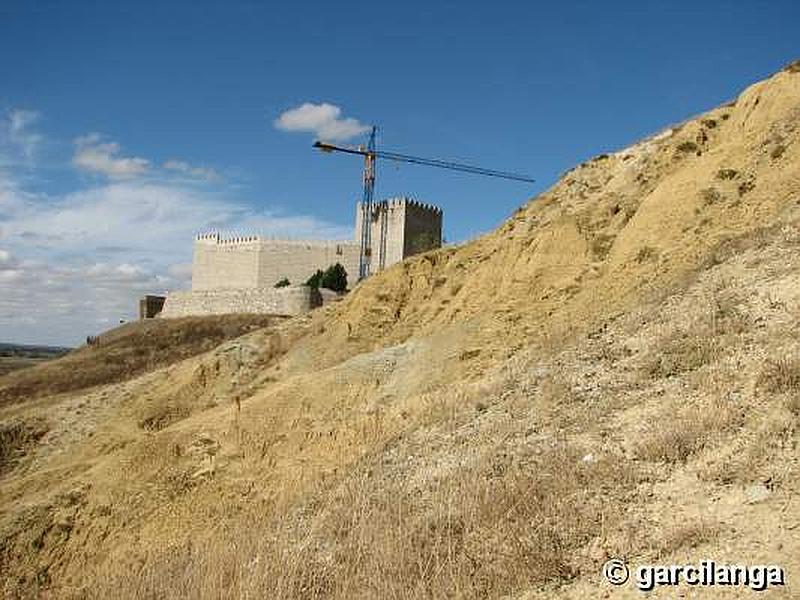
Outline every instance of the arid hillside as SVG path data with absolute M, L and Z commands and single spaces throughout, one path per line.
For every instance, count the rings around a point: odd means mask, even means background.
M 800 596 L 800 465 L 798 459 L 800 412 L 800 284 L 800 63 L 746 89 L 735 101 L 612 154 L 599 156 L 567 172 L 555 186 L 521 208 L 498 230 L 467 244 L 418 256 L 364 282 L 342 302 L 291 320 L 273 323 L 192 355 L 153 340 L 169 358 L 70 387 L 57 364 L 94 373 L 91 349 L 0 379 L 0 568 L 4 597 L 82 598 L 543 598 L 642 597 L 631 584 L 613 589 L 599 573 L 606 558 L 619 556 L 631 563 L 716 560 L 785 566 L 789 580 L 775 597 Z M 718 597 L 740 597 L 742 590 L 720 589 Z
M 22 400 L 80 390 L 97 385 L 118 382 L 208 351 L 228 339 L 234 338 L 248 332 L 278 323 L 283 318 L 263 315 L 224 315 L 212 318 L 186 318 L 135 322 L 123 325 L 94 338 L 91 343 L 70 353 L 59 360 L 37 365 L 4 378 L 0 383 L 0 405 Z

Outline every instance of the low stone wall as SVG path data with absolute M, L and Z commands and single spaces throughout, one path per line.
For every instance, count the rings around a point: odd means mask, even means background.
M 314 290 L 306 286 L 294 286 L 282 288 L 267 288 L 235 289 L 191 291 L 180 291 L 168 293 L 164 307 L 159 317 L 165 318 L 237 313 L 254 313 L 292 316 L 302 314 L 322 304 L 322 299 L 318 290 Z

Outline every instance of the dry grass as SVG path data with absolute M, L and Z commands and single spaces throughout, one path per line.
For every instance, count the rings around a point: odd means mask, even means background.
M 690 327 L 675 329 L 663 336 L 655 346 L 643 364 L 643 370 L 650 377 L 656 379 L 676 376 L 711 364 L 718 360 L 735 341 L 736 337 L 751 328 L 750 316 L 738 306 L 738 300 L 735 294 L 717 290 L 705 310 L 701 312 Z M 735 289 L 734 282 L 723 282 L 718 286 L 723 289 Z
M 34 366 L 52 359 L 46 358 L 13 357 L 12 357 L 0 356 L 0 377 L 17 370 Z
M 264 315 L 228 315 L 213 317 L 195 317 L 176 319 L 157 319 L 128 324 L 99 336 L 97 344 L 91 347 L 85 346 L 58 359 L 10 374 L 0 379 L 0 405 L 41 396 L 73 391 L 97 385 L 122 381 L 154 369 L 172 364 L 212 349 L 224 341 L 256 329 L 272 325 L 278 322 L 280 318 Z
M 541 583 L 563 582 L 576 576 L 575 554 L 605 526 L 611 526 L 622 515 L 615 499 L 631 490 L 636 481 L 628 468 L 609 458 L 589 464 L 582 461 L 579 449 L 561 444 L 513 461 L 498 447 L 475 464 L 466 465 L 447 476 L 434 479 L 420 489 L 409 485 L 401 476 L 391 477 L 374 461 L 332 486 L 320 489 L 306 505 L 288 514 L 282 510 L 238 520 L 232 530 L 224 523 L 204 541 L 153 553 L 137 571 L 117 570 L 102 574 L 108 585 L 97 592 L 100 596 L 122 589 L 135 598 L 163 597 L 382 598 L 498 597 Z
M 644 460 L 671 463 L 683 463 L 710 443 L 721 433 L 728 432 L 742 425 L 744 417 L 742 409 L 727 401 L 714 401 L 709 405 L 697 406 L 672 414 L 668 414 L 658 420 L 658 424 L 650 427 L 635 446 L 636 455 Z

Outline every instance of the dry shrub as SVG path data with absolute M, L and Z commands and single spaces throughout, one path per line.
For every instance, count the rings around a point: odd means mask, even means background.
M 698 146 L 695 142 L 689 141 L 684 141 L 677 145 L 676 148 L 677 151 L 683 153 L 692 153 L 698 151 Z
M 756 384 L 758 388 L 770 393 L 785 395 L 786 408 L 795 416 L 800 416 L 800 359 L 793 357 L 767 361 L 758 376 Z
M 717 189 L 713 187 L 708 187 L 700 190 L 700 196 L 705 206 L 712 205 L 718 203 L 723 197 L 721 193 Z
M 142 412 L 143 414 L 139 417 L 138 422 L 139 427 L 148 431 L 158 431 L 166 427 L 191 415 L 192 409 L 191 405 L 183 404 L 160 403 L 155 405 L 146 407 Z
M 741 408 L 727 401 L 715 401 L 709 405 L 699 406 L 684 410 L 676 414 L 669 414 L 662 417 L 643 434 L 642 439 L 635 447 L 636 455 L 644 460 L 671 463 L 682 463 L 701 450 L 720 434 L 742 426 L 744 416 Z
M 642 264 L 640 263 L 648 262 L 654 260 L 658 257 L 658 252 L 655 248 L 648 246 L 644 246 L 639 249 L 635 258 L 636 262 Z
M 594 256 L 597 260 L 604 260 L 608 254 L 616 236 L 604 233 L 599 233 L 591 239 L 591 249 Z
M 784 69 L 784 71 L 791 73 L 800 73 L 800 59 L 798 59 L 788 64 Z
M 747 331 L 752 327 L 749 315 L 738 306 L 735 294 L 721 292 L 716 294 L 710 304 L 708 312 L 700 318 L 689 328 L 676 330 L 663 337 L 644 361 L 643 368 L 646 374 L 655 379 L 675 376 L 698 369 L 714 362 L 720 357 L 736 336 Z
M 23 456 L 47 432 L 47 427 L 41 419 L 31 419 L 25 420 L 17 418 L 0 423 L 0 475 L 4 474 L 12 468 L 19 458 Z
M 628 466 L 607 458 L 590 463 L 581 460 L 582 452 L 562 443 L 524 456 L 511 457 L 499 446 L 478 461 L 416 486 L 403 474 L 374 473 L 381 463 L 369 464 L 328 490 L 321 489 L 302 509 L 288 513 L 282 510 L 224 524 L 198 545 L 170 549 L 150 556 L 136 572 L 118 568 L 99 574 L 100 595 L 112 590 L 128 597 L 427 598 L 451 597 L 472 598 L 497 597 L 544 583 L 554 584 L 576 576 L 575 554 L 605 526 L 611 526 L 622 517 L 621 498 L 632 490 L 636 482 Z
M 657 532 L 652 532 L 653 538 L 653 550 L 656 558 L 666 558 L 683 549 L 692 549 L 715 538 L 719 530 L 714 526 L 705 522 L 695 521 L 686 523 L 678 523 L 669 528 L 665 527 Z
M 796 417 L 800 417 L 800 395 L 795 394 L 786 399 L 786 406 L 789 411 Z
M 685 372 L 694 370 L 712 362 L 718 356 L 716 339 L 707 335 L 679 331 L 668 337 L 644 365 L 645 372 L 652 378 L 658 378 L 671 377 Z
M 723 454 L 711 457 L 707 464 L 700 467 L 698 473 L 702 479 L 727 485 L 732 484 L 749 484 L 755 481 L 764 481 L 771 478 L 775 470 L 781 463 L 777 458 L 787 447 L 791 447 L 795 426 L 793 416 L 779 406 L 766 409 L 767 413 L 759 417 L 756 429 L 739 431 L 733 443 Z
M 794 358 L 781 358 L 783 359 L 770 360 L 765 364 L 760 373 L 757 380 L 757 387 L 771 393 L 796 393 L 800 392 L 800 359 Z

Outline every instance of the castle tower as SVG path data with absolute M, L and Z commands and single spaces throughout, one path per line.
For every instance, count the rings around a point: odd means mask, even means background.
M 371 229 L 371 273 L 375 273 L 416 254 L 440 247 L 442 243 L 442 210 L 435 206 L 404 197 L 399 197 L 375 203 L 370 225 Z M 355 239 L 360 239 L 363 212 L 359 203 L 356 210 Z

